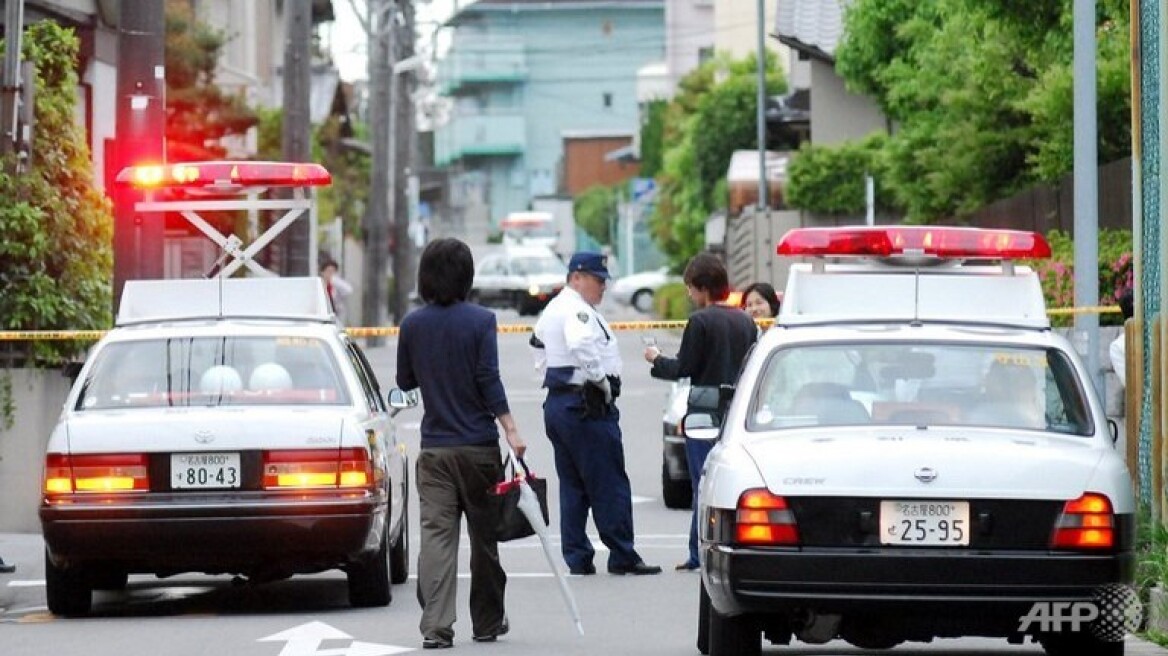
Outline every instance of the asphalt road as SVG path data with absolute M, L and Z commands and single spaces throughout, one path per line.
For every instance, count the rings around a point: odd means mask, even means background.
M 130 656 L 161 654 L 168 656 L 384 656 L 421 648 L 414 580 L 395 587 L 393 603 L 387 608 L 354 610 L 348 606 L 344 574 L 332 572 L 259 586 L 235 585 L 229 578 L 185 575 L 167 579 L 134 576 L 125 592 L 96 594 L 94 612 L 85 618 L 63 619 L 48 614 L 44 600 L 41 536 L 0 534 L 0 555 L 18 566 L 17 573 L 0 577 L 0 655 L 9 656 L 40 655 Z M 664 566 L 665 573 L 645 578 L 603 574 L 604 550 L 593 532 L 601 575 L 568 578 L 578 603 L 585 635 L 577 635 L 536 537 L 501 545 L 502 558 L 509 575 L 506 603 L 512 632 L 493 645 L 471 643 L 467 606 L 469 578 L 461 578 L 455 649 L 500 655 L 575 654 L 695 655 L 698 575 L 671 570 L 685 557 L 689 513 L 665 508 L 660 500 L 661 416 L 669 385 L 649 378 L 639 339 L 625 333 L 620 336 L 625 363 L 624 392 L 620 402 L 627 462 L 633 491 L 637 546 L 646 561 Z M 529 446 L 528 464 L 549 480 L 553 535 L 558 543 L 555 475 L 551 448 L 544 435 L 541 411 L 542 397 L 523 334 L 499 337 L 503 376 L 518 425 Z M 825 646 L 764 649 L 764 653 L 834 655 L 883 653 L 946 656 L 981 654 L 1042 654 L 1037 645 L 1011 646 L 1000 640 L 963 639 L 904 646 L 888 652 L 864 652 L 836 642 Z M 385 389 L 393 386 L 394 343 L 368 351 Z M 398 428 L 416 455 L 420 408 L 398 416 Z M 1128 655 L 1168 654 L 1150 644 L 1129 638 Z M 411 562 L 416 565 L 418 513 L 413 499 Z M 664 331 L 655 333 L 666 353 L 675 347 L 679 336 Z M 632 311 L 612 309 L 608 316 L 616 321 L 638 318 Z M 520 322 L 513 312 L 500 312 L 500 323 Z M 459 571 L 469 572 L 465 547 Z

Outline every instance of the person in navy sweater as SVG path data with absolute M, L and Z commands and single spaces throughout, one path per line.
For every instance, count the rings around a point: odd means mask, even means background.
M 499 372 L 496 317 L 492 312 L 466 301 L 473 282 L 474 262 L 469 246 L 455 238 L 431 241 L 421 255 L 417 286 L 425 306 L 407 315 L 399 328 L 396 383 L 404 390 L 420 389 L 425 410 L 421 425 L 421 450 L 415 466 L 420 509 L 421 545 L 418 566 L 417 595 L 423 610 L 420 626 L 425 649 L 453 646 L 461 515 L 466 514 L 470 544 L 471 593 L 470 606 L 473 640 L 489 643 L 509 630 L 504 603 L 506 576 L 499 561 L 495 537 L 496 507 L 487 491 L 503 477 L 497 422 L 503 427 L 506 441 L 519 458 L 526 448 L 512 417 Z

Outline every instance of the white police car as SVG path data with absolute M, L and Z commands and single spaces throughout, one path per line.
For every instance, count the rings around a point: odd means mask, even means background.
M 1115 435 L 1081 360 L 1065 339 L 1050 330 L 1037 275 L 1013 259 L 1049 256 L 1049 247 L 1039 234 L 960 228 L 890 227 L 793 230 L 781 240 L 779 254 L 814 258 L 792 268 L 778 324 L 766 333 L 746 365 L 700 487 L 702 586 L 698 647 L 713 656 L 758 654 L 761 635 L 775 643 L 820 643 L 841 638 L 861 648 L 887 648 L 906 641 L 970 635 L 1039 640 L 1050 655 L 1121 655 L 1124 643 L 1116 635 L 1053 609 L 1098 604 L 1098 594 L 1132 581 L 1136 506 L 1126 465 L 1113 446 Z M 716 438 L 708 416 L 690 415 L 683 422 L 690 438 Z
M 337 568 L 347 572 L 349 600 L 355 606 L 388 605 L 392 586 L 408 577 L 407 457 L 375 376 L 361 349 L 339 329 L 318 278 L 256 278 L 252 279 L 127 281 L 116 326 L 94 347 L 70 393 L 47 446 L 40 517 L 43 525 L 48 609 L 59 615 L 77 615 L 90 610 L 93 590 L 125 587 L 129 574 L 168 576 L 185 572 L 241 575 L 256 583 Z M 412 404 L 395 390 L 394 408 Z

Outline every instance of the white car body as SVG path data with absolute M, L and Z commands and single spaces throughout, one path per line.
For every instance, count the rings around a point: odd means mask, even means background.
M 47 446 L 44 494 L 40 510 L 46 544 L 47 594 L 51 611 L 67 616 L 87 612 L 93 589 L 124 586 L 127 574 L 169 575 L 186 571 L 238 574 L 260 582 L 340 567 L 349 574 L 350 600 L 356 606 L 386 605 L 392 597 L 389 586 L 408 578 L 408 461 L 377 381 L 358 346 L 340 330 L 317 278 L 133 281 L 126 285 L 117 325 L 91 351 L 67 399 Z M 101 469 L 104 457 L 129 458 L 130 465 Z M 208 353 L 217 364 L 205 367 Z M 133 476 L 135 489 L 124 489 Z
M 470 294 L 472 300 L 486 306 L 514 308 L 520 315 L 538 314 L 566 284 L 567 268 L 563 261 L 547 246 L 512 246 L 485 255 L 478 264 Z
M 1034 604 L 1055 601 L 1093 602 L 1099 589 L 1132 582 L 1136 504 L 1126 464 L 1114 447 L 1114 433 L 1082 361 L 1066 339 L 1050 331 L 1036 274 L 1024 267 L 944 265 L 899 267 L 876 263 L 794 265 L 777 325 L 766 332 L 744 368 L 716 445 L 706 462 L 698 494 L 703 582 L 698 646 L 708 654 L 758 654 L 760 633 L 780 644 L 795 639 L 816 644 L 841 637 L 863 648 L 888 648 L 903 641 L 969 635 L 1041 640 L 1049 655 L 1123 654 L 1123 643 L 1082 630 L 1059 633 L 1020 621 Z M 1010 368 L 1035 374 L 1020 387 L 1037 400 L 1017 403 L 1046 421 L 1030 425 L 1001 409 L 1014 400 L 989 399 L 996 386 L 974 387 L 971 381 Z M 803 388 L 842 394 L 806 405 Z
M 652 310 L 652 301 L 657 289 L 668 283 L 681 281 L 681 277 L 669 274 L 667 266 L 662 268 L 633 274 L 617 278 L 608 285 L 606 295 L 621 304 L 633 307 L 642 312 L 648 312 Z

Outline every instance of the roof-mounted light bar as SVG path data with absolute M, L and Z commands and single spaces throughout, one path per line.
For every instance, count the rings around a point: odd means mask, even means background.
M 1041 234 L 1024 231 L 941 226 L 862 226 L 830 228 L 799 228 L 788 231 L 778 243 L 777 254 L 791 256 L 876 257 L 908 256 L 962 259 L 1042 259 L 1051 257 L 1050 245 Z
M 230 161 L 209 161 L 163 165 L 132 166 L 122 169 L 115 180 L 118 184 L 144 190 L 177 189 L 188 190 L 204 190 L 210 192 L 228 192 L 249 187 L 289 187 L 326 186 L 331 184 L 331 175 L 324 167 L 313 163 Z

